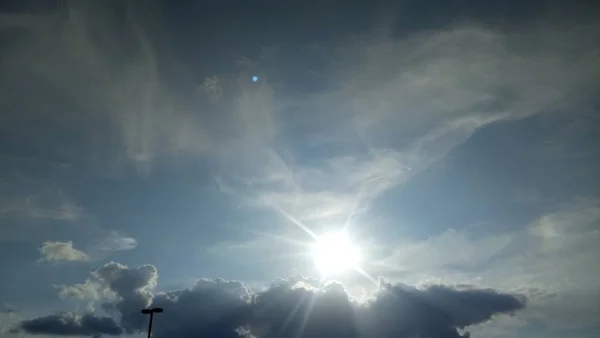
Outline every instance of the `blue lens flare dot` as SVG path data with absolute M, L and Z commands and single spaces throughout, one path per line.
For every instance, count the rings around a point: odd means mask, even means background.
M 252 79 L 253 82 L 257 82 L 259 80 L 258 76 L 253 76 Z

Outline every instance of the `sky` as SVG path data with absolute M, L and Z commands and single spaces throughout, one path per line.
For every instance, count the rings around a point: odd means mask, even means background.
M 12 1 L 0 3 L 0 337 L 144 337 L 148 321 L 141 308 L 164 307 L 154 320 L 153 337 L 359 338 L 552 337 L 597 337 L 600 333 L 600 221 L 599 150 L 600 26 L 594 1 L 257 1 Z M 343 230 L 359 258 L 348 264 L 349 253 L 328 242 L 324 250 L 335 258 L 327 269 L 320 268 L 316 245 Z

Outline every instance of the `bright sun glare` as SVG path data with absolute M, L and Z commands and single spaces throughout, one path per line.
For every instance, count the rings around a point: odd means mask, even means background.
M 342 273 L 350 269 L 357 269 L 360 262 L 360 254 L 358 250 L 353 244 L 347 233 L 342 231 L 331 233 L 318 237 L 312 251 L 315 260 L 316 266 L 322 275 L 330 275 Z

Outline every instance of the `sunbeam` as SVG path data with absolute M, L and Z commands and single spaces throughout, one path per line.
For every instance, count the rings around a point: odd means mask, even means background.
M 281 214 L 287 219 L 316 240 L 318 237 L 315 233 L 296 218 L 295 217 L 284 210 L 274 205 L 271 205 L 272 209 L 273 208 Z

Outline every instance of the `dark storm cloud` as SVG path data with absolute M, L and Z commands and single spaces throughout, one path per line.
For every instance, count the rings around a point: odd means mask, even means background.
M 111 318 L 98 318 L 88 314 L 81 317 L 69 313 L 22 321 L 17 330 L 29 332 L 62 335 L 91 334 L 118 334 L 119 330 L 130 333 L 144 331 L 147 319 L 139 310 L 148 306 L 165 308 L 165 312 L 156 317 L 155 331 L 156 337 L 182 337 L 215 336 L 223 337 L 254 336 L 264 338 L 289 337 L 323 338 L 328 337 L 374 337 L 378 338 L 399 337 L 460 337 L 458 330 L 488 320 L 498 314 L 510 314 L 525 307 L 524 299 L 492 290 L 457 288 L 439 285 L 417 288 L 401 284 L 392 284 L 381 281 L 378 291 L 368 300 L 353 299 L 341 284 L 334 282 L 322 284 L 313 279 L 301 277 L 277 281 L 264 291 L 254 292 L 241 282 L 237 281 L 200 279 L 192 288 L 152 294 L 158 278 L 156 268 L 150 264 L 131 269 L 114 261 L 91 273 L 86 283 L 63 287 L 61 295 L 84 299 L 111 299 L 102 307 L 120 320 L 120 326 L 112 325 Z
M 104 334 L 107 335 L 120 335 L 123 331 L 115 321 L 109 317 L 96 317 L 91 314 L 80 315 L 69 312 L 41 317 L 29 320 L 25 320 L 20 323 L 18 327 L 11 331 L 14 333 L 23 332 L 31 334 L 58 335 L 59 336 L 95 336 Z

